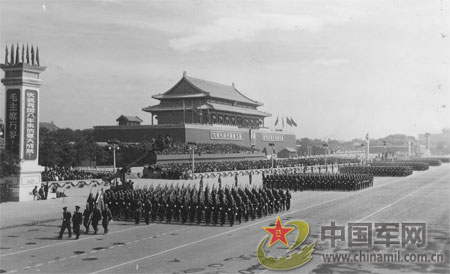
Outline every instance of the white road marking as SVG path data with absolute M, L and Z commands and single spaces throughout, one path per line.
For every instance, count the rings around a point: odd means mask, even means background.
M 406 198 L 432 185 L 436 183 L 437 181 L 436 182 L 423 186 L 414 191 L 391 203 L 374 212 L 363 218 L 355 222 L 358 223 L 359 223 L 368 218 L 388 208 Z
M 84 240 L 87 240 L 100 237 L 103 237 L 103 235 L 96 235 L 89 237 L 85 238 L 81 238 L 76 241 L 70 241 L 70 240 L 55 244 L 48 245 L 34 248 L 15 252 L 6 254 L 0 255 L 0 258 L 4 257 L 23 253 L 42 249 L 57 246 L 74 243 L 77 243 Z M 146 228 L 149 226 L 133 226 L 133 227 L 121 230 L 110 232 L 107 234 L 114 234 L 118 233 L 137 229 L 142 228 Z M 149 224 L 152 225 L 154 224 Z M 22 248 L 24 247 L 19 247 Z
M 71 256 L 69 257 L 71 258 L 75 258 L 79 255 L 73 255 Z
M 51 260 L 53 261 L 46 262 L 49 264 L 55 263 L 55 260 Z
M 66 260 L 66 258 L 62 258 L 57 261 L 62 261 Z
M 116 268 L 150 258 L 166 253 L 185 247 L 199 243 L 205 241 L 240 230 L 260 224 L 266 222 L 275 218 L 274 216 L 267 216 L 263 220 L 241 227 L 228 231 L 224 232 L 202 239 L 172 248 L 156 253 L 126 262 L 119 264 L 106 268 L 90 273 L 92 274 L 101 273 Z M 379 188 L 385 185 L 394 183 L 412 178 L 409 175 L 408 177 L 402 178 L 379 185 L 375 187 L 368 188 L 361 190 L 339 197 L 326 201 L 312 205 L 293 211 L 287 212 L 283 214 L 277 215 L 281 217 L 306 210 L 315 207 L 335 201 L 339 200 L 362 193 L 375 189 Z
M 19 270 L 13 270 L 9 271 L 9 273 L 14 273 L 18 271 Z
M 43 263 L 38 263 L 40 264 L 37 264 L 33 267 L 38 267 L 43 265 Z
M 27 270 L 31 268 L 30 266 L 26 266 L 28 267 L 24 267 L 23 270 Z

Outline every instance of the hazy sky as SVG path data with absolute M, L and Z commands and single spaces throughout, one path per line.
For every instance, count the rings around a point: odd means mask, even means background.
M 38 1 L 0 0 L 0 61 L 4 61 L 4 47 L 12 42 L 39 45 L 41 65 L 48 66 L 42 76 L 44 84 L 41 90 L 41 121 L 53 121 L 60 127 L 89 128 L 95 125 L 111 125 L 120 114 L 140 116 L 147 125 L 151 116 L 140 108 L 159 103 L 150 96 L 167 91 L 180 79 L 184 70 L 190 76 L 227 84 L 235 83 L 237 88 L 251 98 L 264 103 L 260 110 L 272 113 L 273 117 L 266 119 L 266 125 L 272 125 L 278 115 L 291 116 L 299 126 L 295 130 L 297 137 L 350 139 L 364 136 L 368 131 L 373 139 L 396 133 L 415 135 L 425 132 L 437 133 L 450 124 L 450 5 L 448 0 L 328 1 L 199 1 L 134 1 L 130 0 Z M 0 92 L 0 117 L 4 117 L 4 87 Z

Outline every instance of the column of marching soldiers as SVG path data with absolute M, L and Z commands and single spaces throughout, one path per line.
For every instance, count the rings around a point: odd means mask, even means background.
M 251 186 L 234 186 L 205 188 L 193 186 L 160 186 L 144 188 L 134 188 L 130 185 L 112 187 L 103 193 L 102 207 L 109 208 L 114 220 L 134 220 L 135 224 L 157 222 L 189 224 L 222 225 L 228 223 L 231 227 L 236 222 L 245 222 L 290 209 L 291 199 L 291 191 L 321 190 L 328 191 L 354 191 L 373 186 L 373 176 L 368 174 L 344 174 L 292 173 L 290 174 L 276 174 L 263 176 L 263 182 L 261 187 Z M 91 194 L 84 214 L 84 224 L 87 232 L 97 207 L 96 200 Z M 95 226 L 94 231 L 98 231 Z

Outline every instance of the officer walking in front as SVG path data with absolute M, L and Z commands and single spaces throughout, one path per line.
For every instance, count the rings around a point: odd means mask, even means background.
M 112 214 L 107 205 L 108 204 L 105 204 L 105 208 L 103 209 L 102 214 L 103 219 L 102 221 L 102 225 L 104 229 L 104 234 L 107 234 L 109 230 L 108 228 L 109 224 L 109 223 L 112 219 Z
M 92 226 L 94 230 L 94 234 L 97 234 L 98 228 L 98 224 L 101 219 L 102 219 L 102 215 L 99 209 L 98 208 L 97 204 L 95 204 L 92 215 Z
M 79 239 L 80 231 L 80 227 L 82 223 L 83 216 L 81 212 L 79 212 L 80 207 L 78 206 L 79 205 L 75 206 L 75 211 L 72 218 L 73 228 L 74 234 L 76 235 L 76 239 Z
M 67 212 L 67 207 L 63 207 L 63 220 L 61 228 L 58 239 L 62 239 L 63 234 L 67 228 L 69 236 L 70 239 L 71 237 L 71 214 L 68 210 Z

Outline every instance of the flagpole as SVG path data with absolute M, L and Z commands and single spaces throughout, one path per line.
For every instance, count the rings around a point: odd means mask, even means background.
M 191 122 L 194 123 L 194 105 L 192 100 L 192 105 L 191 118 Z

